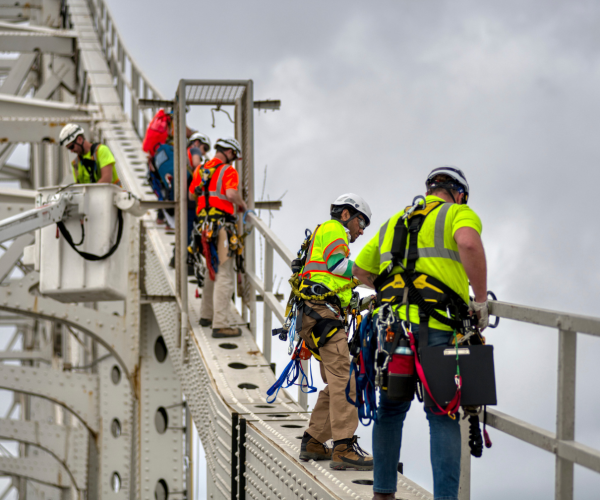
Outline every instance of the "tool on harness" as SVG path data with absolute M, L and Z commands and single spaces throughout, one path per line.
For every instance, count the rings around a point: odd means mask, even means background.
M 303 393 L 313 393 L 318 390 L 313 385 L 312 367 L 310 369 L 310 359 L 311 355 L 304 341 L 299 340 L 293 352 L 291 360 L 285 368 L 280 376 L 277 380 L 267 391 L 267 401 L 269 404 L 275 401 L 281 388 L 286 389 L 293 385 L 299 385 Z M 303 360 L 309 360 L 309 369 L 310 379 L 306 374 L 302 365 Z M 296 383 L 299 376 L 300 382 Z
M 463 408 L 464 414 L 463 419 L 469 418 L 469 443 L 471 454 L 472 455 L 478 458 L 482 456 L 484 443 L 487 448 L 491 448 L 492 444 L 486 429 L 487 406 L 464 406 Z M 480 426 L 480 422 L 479 415 L 483 412 L 483 438 Z

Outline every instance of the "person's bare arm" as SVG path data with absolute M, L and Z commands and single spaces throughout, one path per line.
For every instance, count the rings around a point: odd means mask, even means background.
M 247 206 L 237 189 L 227 189 L 226 192 L 226 196 L 229 201 L 235 204 L 245 212 L 247 210 Z
M 112 183 L 112 173 L 114 165 L 114 163 L 105 166 L 100 169 L 100 173 L 101 173 L 98 183 Z
M 375 289 L 374 282 L 378 275 L 369 272 L 361 268 L 354 263 L 352 270 L 353 275 L 363 284 L 371 289 Z
M 487 272 L 485 252 L 480 236 L 474 228 L 464 227 L 458 229 L 455 233 L 454 238 L 457 244 L 460 257 L 475 296 L 475 302 L 485 302 L 487 299 Z
M 193 193 L 188 190 L 188 199 L 191 201 L 195 201 L 197 200 L 197 196 Z

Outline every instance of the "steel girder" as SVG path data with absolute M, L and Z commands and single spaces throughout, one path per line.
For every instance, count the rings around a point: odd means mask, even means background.
M 0 287 L 0 310 L 6 311 L 26 316 L 58 322 L 68 325 L 94 338 L 114 356 L 122 367 L 129 379 L 136 369 L 137 361 L 135 350 L 131 346 L 128 334 L 133 335 L 138 333 L 128 332 L 125 318 L 99 312 L 93 309 L 83 307 L 79 305 L 62 303 L 39 295 L 34 295 L 29 292 L 40 281 L 38 272 L 33 272 L 19 280 L 11 282 L 8 286 Z
M 17 60 L 6 79 L 0 87 L 0 93 L 14 95 L 18 93 L 38 56 L 37 54 L 33 53 L 22 54 Z M 3 23 L 0 22 L 0 30 Z
M 23 254 L 24 248 L 34 242 L 34 235 L 29 233 L 28 234 L 24 234 L 15 239 L 10 246 L 0 258 L 0 283 L 8 276 Z
M 74 54 L 75 50 L 75 46 L 76 34 L 71 31 L 29 26 L 20 26 L 9 23 L 0 23 L 0 45 L 4 51 L 11 52 L 29 53 L 34 52 L 68 55 Z
M 97 111 L 97 107 L 88 105 L 69 104 L 33 98 L 27 98 L 0 94 L 0 142 L 16 143 L 21 142 L 39 142 L 43 140 L 49 140 L 53 142 L 58 142 L 58 137 L 62 126 L 69 122 L 79 123 L 89 134 L 89 125 L 92 120 L 92 113 Z
M 0 364 L 0 388 L 32 395 L 47 399 L 68 409 L 92 432 L 97 436 L 100 424 L 99 420 L 98 396 L 99 384 L 97 375 L 63 372 L 46 368 Z
M 25 443 L 36 446 L 51 454 L 67 471 L 74 487 L 80 491 L 85 489 L 87 480 L 88 446 L 89 433 L 85 428 L 81 428 L 51 424 L 35 421 L 29 421 L 6 419 L 0 419 L 0 438 Z
M 19 457 L 0 457 L 0 472 L 6 475 L 21 477 L 45 484 L 51 486 L 62 488 L 68 488 L 70 485 L 70 480 L 67 474 L 65 474 L 57 461 L 53 460 L 49 457 L 43 458 Z

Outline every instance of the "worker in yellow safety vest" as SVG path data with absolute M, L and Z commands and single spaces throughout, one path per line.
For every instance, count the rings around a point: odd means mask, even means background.
M 352 288 L 357 285 L 352 276 L 353 262 L 348 258 L 350 253 L 348 245 L 358 238 L 371 221 L 371 211 L 367 203 L 359 196 L 349 193 L 338 197 L 331 206 L 331 219 L 318 226 L 312 235 L 305 263 L 300 272 L 299 290 L 303 295 L 315 296 L 315 300 L 302 300 L 297 318 L 297 331 L 320 364 L 320 370 L 323 381 L 328 385 L 320 392 L 310 420 L 309 426 L 302 439 L 300 459 L 304 461 L 311 460 L 331 460 L 329 467 L 340 470 L 372 470 L 372 458 L 359 447 L 355 434 L 358 424 L 357 408 L 347 401 L 345 391 L 348 384 L 350 364 L 347 336 L 344 326 L 344 311 L 352 299 Z M 334 440 L 333 451 L 324 443 L 330 439 Z M 351 397 L 355 399 L 355 389 L 352 378 Z M 331 293 L 322 299 L 318 296 Z
M 106 145 L 99 143 L 92 143 L 85 139 L 83 128 L 76 124 L 68 123 L 61 131 L 59 137 L 59 143 L 78 156 L 72 161 L 72 166 L 74 181 L 79 184 L 104 183 L 120 184 L 119 178 L 115 166 L 115 159 L 111 151 Z
M 354 264 L 353 273 L 363 283 L 377 290 L 379 303 L 390 303 L 402 320 L 409 320 L 414 337 L 426 338 L 429 346 L 447 345 L 454 334 L 450 325 L 456 317 L 448 317 L 444 305 L 451 298 L 452 304 L 461 305 L 463 310 L 477 315 L 479 329 L 483 330 L 488 324 L 487 279 L 485 252 L 480 236 L 482 225 L 479 216 L 466 204 L 469 197 L 469 186 L 463 172 L 455 167 L 447 166 L 433 169 L 426 181 L 426 197 L 416 197 L 413 205 L 391 217 L 361 251 Z M 393 500 L 397 482 L 397 464 L 399 459 L 404 420 L 412 403 L 393 400 L 382 390 L 373 432 L 374 468 L 374 500 Z M 461 442 L 459 419 L 453 419 L 443 414 L 436 414 L 426 407 L 425 411 L 430 427 L 430 446 L 434 485 L 434 498 L 457 499 L 460 478 Z M 474 292 L 474 301 L 470 303 L 469 284 Z M 414 298 L 416 293 L 422 296 L 419 306 Z

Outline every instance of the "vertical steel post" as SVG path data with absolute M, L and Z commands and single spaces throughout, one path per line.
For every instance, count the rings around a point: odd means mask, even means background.
M 186 442 L 185 451 L 187 460 L 186 477 L 186 499 L 193 500 L 194 496 L 193 485 L 194 487 L 193 476 L 194 467 L 193 454 L 193 422 L 188 402 L 185 402 Z
M 459 492 L 458 496 L 459 500 L 470 500 L 471 461 L 471 458 L 469 442 L 469 420 L 462 418 L 462 415 L 456 415 L 460 420 L 461 444 L 461 466 L 460 473 Z
M 577 333 L 559 329 L 558 369 L 557 418 L 556 436 L 558 440 L 573 441 L 575 437 L 575 401 L 576 379 L 576 361 Z M 572 500 L 574 489 L 574 467 L 573 462 L 557 456 L 555 471 L 555 500 Z
M 245 125 L 244 148 L 245 159 L 244 176 L 246 180 L 246 202 L 249 209 L 254 209 L 254 137 L 253 118 L 254 114 L 253 87 L 253 80 L 248 80 L 243 100 L 244 106 L 243 112 Z M 246 267 L 250 272 L 255 273 L 255 236 L 254 232 L 246 239 Z M 256 337 L 257 326 L 256 311 L 256 293 L 250 285 L 250 295 L 248 299 L 248 306 L 250 317 L 250 329 L 254 337 Z
M 272 312 L 267 302 L 266 297 L 263 297 L 263 350 L 262 348 L 263 354 L 269 364 L 271 361 L 271 345 L 272 337 L 271 333 L 272 327 Z M 265 294 L 273 291 L 273 257 L 274 255 L 273 248 L 269 242 L 265 238 L 264 269 L 264 288 Z
M 245 418 L 240 418 L 239 423 L 239 458 L 238 462 L 239 478 L 238 483 L 239 489 L 238 500 L 245 500 L 246 496 L 246 480 L 245 476 L 246 468 L 246 449 L 245 444 L 246 442 L 247 422 Z
M 177 347 L 185 347 L 185 342 L 188 330 L 188 308 L 187 285 L 187 187 L 186 148 L 186 99 L 185 94 L 186 84 L 185 80 L 181 80 L 178 89 L 175 106 L 176 127 L 174 135 L 175 154 L 174 159 L 174 178 L 175 188 L 174 192 L 175 202 L 176 235 L 175 250 L 175 264 L 177 299 L 179 304 L 181 316 L 181 332 Z
M 235 132 L 235 136 L 242 145 L 243 149 L 243 110 L 241 98 L 237 98 L 234 110 Z M 241 283 L 236 279 L 237 295 L 242 298 L 241 315 L 243 323 L 248 323 L 249 313 L 248 305 L 246 301 L 246 295 L 244 291 L 247 286 L 247 280 L 243 276 Z M 240 176 L 240 184 L 239 191 L 244 199 L 245 174 L 244 176 L 244 163 L 241 162 L 241 173 L 238 169 Z M 244 233 L 243 220 L 238 221 L 238 229 L 240 235 Z M 248 254 L 245 250 L 245 258 L 248 259 Z M 248 266 L 248 262 L 246 262 L 246 267 Z M 240 165 L 238 162 L 238 168 Z
M 238 491 L 238 477 L 237 473 L 238 463 L 238 435 L 239 415 L 237 412 L 233 412 L 232 417 L 231 436 L 232 434 L 231 447 L 231 500 L 236 500 Z

